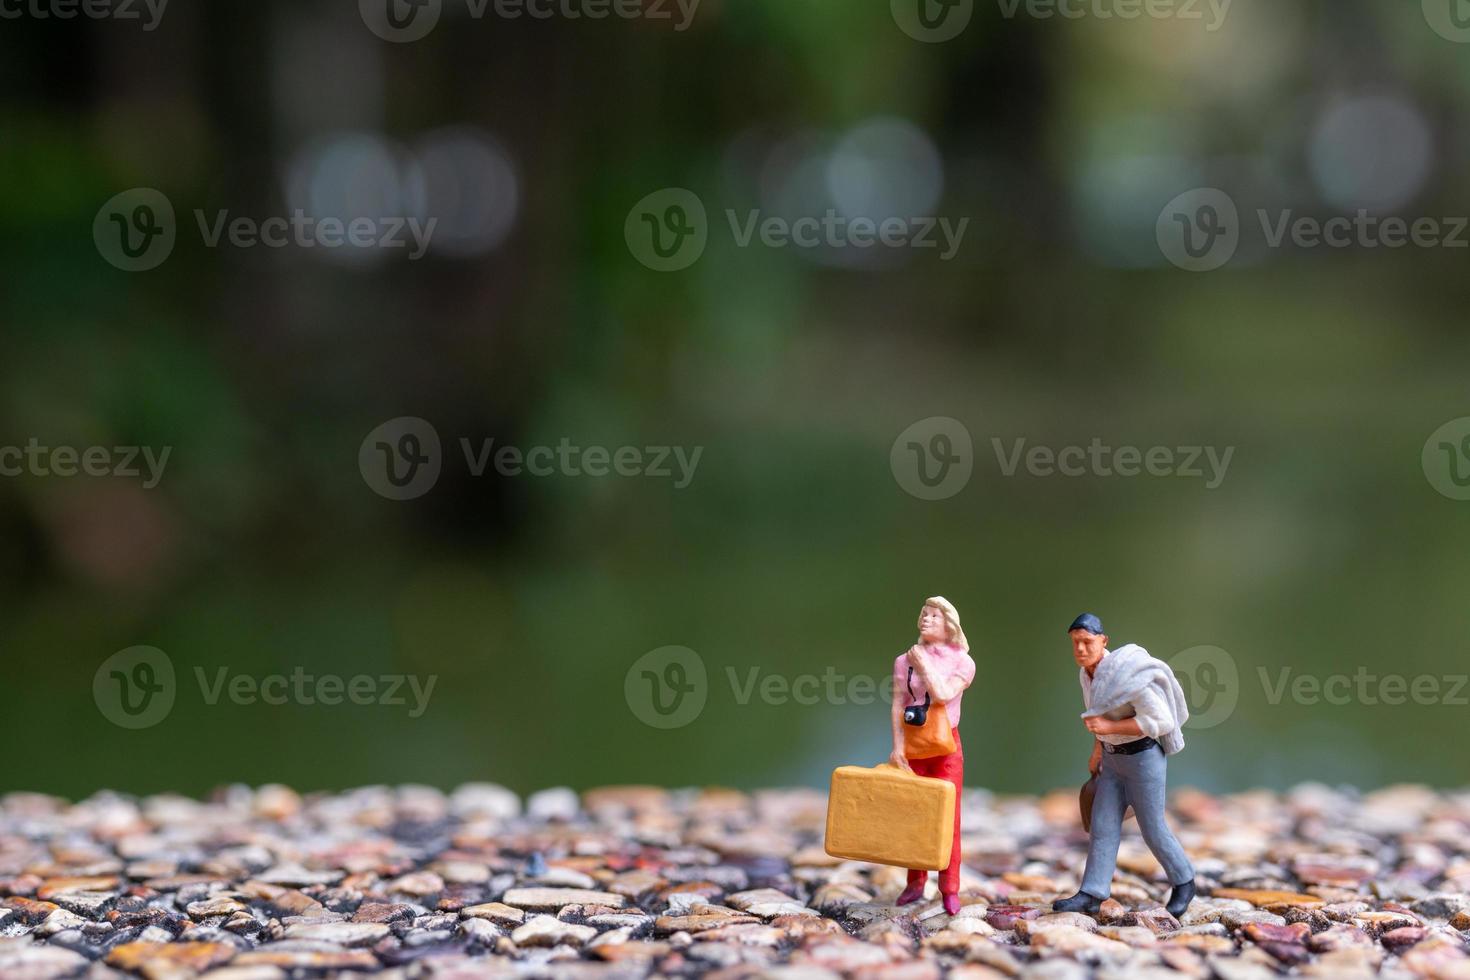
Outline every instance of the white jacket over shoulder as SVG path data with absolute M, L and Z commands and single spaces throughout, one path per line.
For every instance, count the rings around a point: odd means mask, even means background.
M 1105 654 L 1090 679 L 1085 669 L 1079 672 L 1087 710 L 1081 715 L 1083 719 L 1111 714 L 1130 707 L 1143 735 L 1157 740 L 1167 755 L 1173 755 L 1184 747 L 1182 728 L 1189 716 L 1185 695 L 1171 668 L 1136 644 L 1128 644 Z M 1106 741 L 1119 742 L 1128 738 L 1104 737 Z

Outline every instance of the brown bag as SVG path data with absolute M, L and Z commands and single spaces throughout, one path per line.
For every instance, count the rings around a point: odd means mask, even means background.
M 1098 778 L 1097 774 L 1091 774 L 1089 779 L 1081 788 L 1079 795 L 1079 805 L 1082 823 L 1084 831 L 1090 834 L 1092 813 Z M 1128 819 L 1134 813 L 1130 804 L 1125 810 L 1124 819 Z
M 956 751 L 953 731 L 944 704 L 933 704 L 930 696 L 927 692 L 924 704 L 926 715 L 923 725 L 912 725 L 905 721 L 902 725 L 904 736 L 904 755 L 910 759 L 926 759 L 950 754 Z M 913 671 L 910 667 L 908 676 L 910 697 L 914 697 L 911 684 Z

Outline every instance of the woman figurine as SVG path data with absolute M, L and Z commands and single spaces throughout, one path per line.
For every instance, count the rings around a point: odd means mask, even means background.
M 958 726 L 960 718 L 962 695 L 974 680 L 975 668 L 956 608 L 944 597 L 927 598 L 918 619 L 919 641 L 895 661 L 892 715 L 893 751 L 890 761 L 893 765 L 921 776 L 946 779 L 955 785 L 954 835 L 949 866 L 939 873 L 939 886 L 945 911 L 952 916 L 959 911 L 960 823 L 960 800 L 963 782 L 963 755 Z M 905 751 L 905 709 L 928 702 L 930 709 L 941 704 L 952 729 L 953 752 L 922 758 L 910 758 Z M 905 905 L 922 899 L 928 878 L 927 870 L 909 869 L 906 889 L 898 896 L 897 905 Z

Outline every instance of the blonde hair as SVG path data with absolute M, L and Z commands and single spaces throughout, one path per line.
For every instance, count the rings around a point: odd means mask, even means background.
M 926 599 L 920 613 L 920 619 L 922 619 L 923 609 L 932 606 L 940 610 L 942 614 L 948 630 L 950 642 L 968 651 L 969 645 L 962 628 L 959 614 L 954 605 L 942 596 L 936 596 Z

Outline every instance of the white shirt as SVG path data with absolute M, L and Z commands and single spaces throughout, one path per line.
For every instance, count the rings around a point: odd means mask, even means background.
M 1114 721 L 1135 717 L 1144 736 L 1159 739 L 1174 727 L 1172 715 L 1166 703 L 1152 689 L 1144 688 L 1138 697 L 1128 704 L 1103 716 Z M 1091 710 L 1093 679 L 1085 668 L 1080 668 L 1079 673 L 1085 709 Z M 1097 739 L 1107 744 L 1119 745 L 1137 741 L 1141 736 L 1127 735 L 1097 735 Z M 1104 650 L 1104 660 L 1111 651 Z M 1096 667 L 1101 668 L 1101 659 Z

